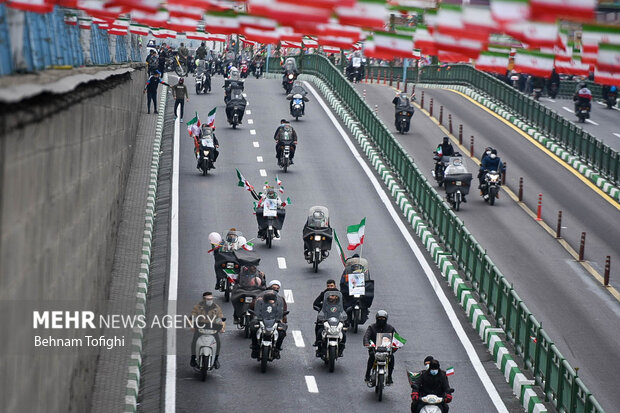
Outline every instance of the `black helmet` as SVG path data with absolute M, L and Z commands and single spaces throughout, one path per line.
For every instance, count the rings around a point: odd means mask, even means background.
M 579 84 L 579 88 L 586 88 L 587 86 L 585 82 L 580 82 Z
M 445 143 L 449 143 L 449 137 L 445 136 L 443 138 L 443 142 Z
M 378 310 L 380 311 L 377 311 L 375 319 L 378 324 L 380 323 L 380 319 L 382 318 L 386 321 L 380 324 L 384 324 L 387 323 L 388 315 L 387 311 L 383 310 Z

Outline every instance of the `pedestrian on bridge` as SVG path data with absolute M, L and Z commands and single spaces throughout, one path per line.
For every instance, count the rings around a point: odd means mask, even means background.
M 172 86 L 172 93 L 175 100 L 174 111 L 176 119 L 177 113 L 177 108 L 180 104 L 180 122 L 183 122 L 184 100 L 185 99 L 189 102 L 189 97 L 188 93 L 187 88 L 184 84 L 184 78 L 182 77 L 178 79 L 178 83 Z
M 171 86 L 160 78 L 160 73 L 157 69 L 149 78 L 146 83 L 143 93 L 147 93 L 147 113 L 151 114 L 150 113 L 150 109 L 151 101 L 153 102 L 154 113 L 156 114 L 158 113 L 157 106 L 157 90 L 160 83 L 166 86 L 170 87 Z

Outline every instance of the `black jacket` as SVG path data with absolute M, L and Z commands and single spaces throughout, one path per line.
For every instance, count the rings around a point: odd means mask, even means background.
M 367 329 L 365 335 L 364 333 L 363 342 L 364 346 L 368 346 L 371 339 L 373 343 L 376 338 L 377 333 L 389 333 L 393 334 L 397 332 L 394 327 L 387 323 L 383 328 L 379 328 L 376 323 L 372 323 Z
M 274 140 L 279 141 L 280 141 L 279 136 L 281 131 L 283 127 L 288 126 L 292 131 L 292 141 L 298 141 L 298 138 L 296 132 L 293 127 L 289 124 L 281 124 L 276 130 L 274 134 Z
M 323 301 L 325 292 L 330 291 L 340 291 L 336 288 L 327 288 L 320 293 L 313 303 L 313 307 L 316 311 L 320 311 L 323 305 Z M 316 310 L 318 306 L 319 310 Z
M 430 394 L 433 394 L 439 397 L 445 397 L 450 388 L 447 376 L 444 370 L 439 369 L 439 372 L 434 376 L 430 374 L 430 370 L 426 370 L 419 376 L 417 378 L 412 385 L 412 391 L 416 391 L 419 393 L 419 397 L 423 397 Z

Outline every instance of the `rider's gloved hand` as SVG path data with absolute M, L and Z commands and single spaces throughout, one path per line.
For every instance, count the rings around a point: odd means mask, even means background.
M 447 394 L 445 398 L 445 402 L 448 403 L 450 403 L 452 401 L 453 397 L 451 394 Z
M 411 397 L 412 401 L 418 401 L 419 399 L 419 393 L 416 391 L 415 391 L 411 393 Z

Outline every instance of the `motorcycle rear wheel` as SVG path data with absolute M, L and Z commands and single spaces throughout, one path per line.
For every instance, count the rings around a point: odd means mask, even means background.
M 315 251 L 313 259 L 313 269 L 314 273 L 317 273 L 318 271 L 318 267 L 320 260 L 320 253 L 318 253 Z
M 383 392 L 384 384 L 384 374 L 378 374 L 378 382 L 375 389 L 378 401 L 382 401 Z
M 230 293 L 231 287 L 230 282 L 227 277 L 225 284 L 225 288 L 224 295 L 225 301 L 228 302 L 230 301 Z
M 245 320 L 244 334 L 245 338 L 250 338 L 250 331 L 249 320 Z
M 356 335 L 357 334 L 359 325 L 359 318 L 358 311 L 354 310 L 353 313 L 352 321 L 353 331 Z
M 206 380 L 209 362 L 209 357 L 205 355 L 202 355 L 200 374 L 201 374 L 201 380 L 204 381 Z
M 288 161 L 284 161 L 283 164 L 283 169 L 284 173 L 287 173 L 288 165 Z
M 272 246 L 272 239 L 273 235 L 268 233 L 266 239 L 266 243 L 268 248 L 271 248 Z
M 264 347 L 262 348 L 261 361 L 261 365 L 260 370 L 261 368 L 261 373 L 265 373 L 267 369 L 267 365 L 269 356 L 269 347 Z
M 333 373 L 335 368 L 336 350 L 335 346 L 328 346 L 328 368 L 330 373 Z

